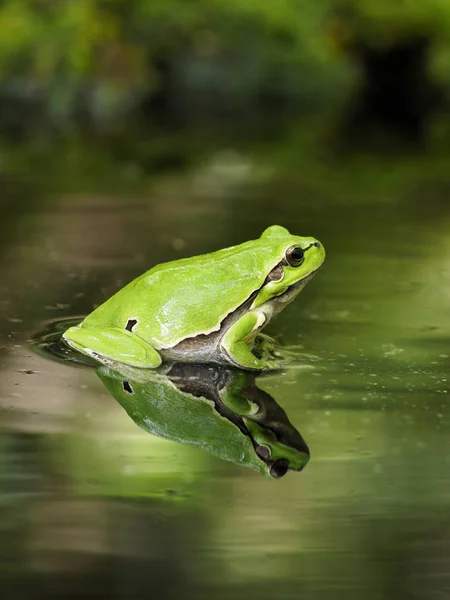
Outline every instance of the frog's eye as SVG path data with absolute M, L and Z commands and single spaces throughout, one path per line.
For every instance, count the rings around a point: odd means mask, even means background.
M 298 246 L 292 246 L 286 250 L 286 259 L 289 264 L 293 267 L 298 267 L 303 263 L 304 259 L 304 251 L 302 247 Z

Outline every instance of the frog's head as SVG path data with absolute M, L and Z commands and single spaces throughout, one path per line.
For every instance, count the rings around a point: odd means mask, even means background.
M 287 229 L 274 225 L 265 230 L 260 238 L 263 248 L 270 246 L 270 254 L 276 258 L 271 265 L 265 281 L 253 303 L 252 308 L 260 306 L 275 298 L 278 306 L 277 311 L 292 300 L 300 292 L 321 266 L 325 258 L 325 251 L 323 245 L 313 237 L 303 237 L 291 235 Z
M 266 473 L 273 478 L 279 478 L 284 476 L 288 470 L 301 471 L 308 464 L 310 457 L 309 448 L 297 430 L 288 422 L 288 424 L 284 423 L 271 421 L 270 423 L 257 423 L 249 419 L 243 419 L 252 438 L 256 455 L 266 464 Z

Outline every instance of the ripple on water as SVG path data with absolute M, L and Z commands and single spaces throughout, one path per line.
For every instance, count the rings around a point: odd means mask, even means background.
M 62 335 L 66 329 L 77 324 L 82 320 L 83 316 L 71 316 L 63 318 L 50 320 L 45 323 L 42 329 L 33 335 L 31 341 L 31 347 L 34 352 L 48 359 L 61 363 L 85 367 L 98 367 L 98 363 L 94 360 L 77 352 L 64 343 L 62 339 Z

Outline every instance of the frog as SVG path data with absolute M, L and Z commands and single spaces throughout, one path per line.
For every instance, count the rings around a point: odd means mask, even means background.
M 271 352 L 261 356 L 252 351 L 256 337 L 272 318 L 291 302 L 312 278 L 323 264 L 326 254 L 323 246 L 316 238 L 293 235 L 285 227 L 273 225 L 264 230 L 260 238 L 209 253 L 159 264 L 132 281 L 95 309 L 79 324 L 68 328 L 63 334 L 63 341 L 72 348 L 104 364 L 119 363 L 142 369 L 155 369 L 164 361 L 172 361 L 229 365 L 246 370 L 264 371 L 279 369 L 279 364 Z

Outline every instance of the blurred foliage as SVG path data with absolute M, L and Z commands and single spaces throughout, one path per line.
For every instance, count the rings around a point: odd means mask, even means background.
M 401 36 L 416 34 L 427 34 L 448 37 L 450 33 L 450 7 L 446 0 L 423 0 L 419 3 L 412 0 L 403 0 L 399 2 L 391 2 L 387 0 L 366 0 L 362 2 L 355 0 L 330 0 L 327 4 L 334 7 L 336 13 L 351 26 L 353 30 L 358 32 L 360 37 L 368 38 L 372 43 L 380 46 L 391 42 Z
M 420 34 L 436 41 L 431 60 L 434 75 L 449 83 L 450 4 L 445 0 L 427 0 L 417 3 L 412 0 L 394 3 L 387 0 L 369 0 L 363 3 L 355 0 L 257 0 L 242 3 L 235 0 L 153 0 L 6 0 L 0 6 L 0 95 L 10 100 L 18 98 L 43 112 L 57 128 L 70 131 L 70 124 L 84 119 L 100 128 L 120 125 L 120 121 L 159 93 L 171 93 L 174 103 L 187 90 L 208 97 L 207 106 L 214 105 L 221 96 L 226 107 L 266 100 L 292 99 L 299 106 L 311 110 L 328 106 L 351 89 L 356 74 L 345 50 L 356 37 L 372 44 L 385 47 L 400 38 Z M 183 102 L 189 103 L 189 98 L 183 95 Z

